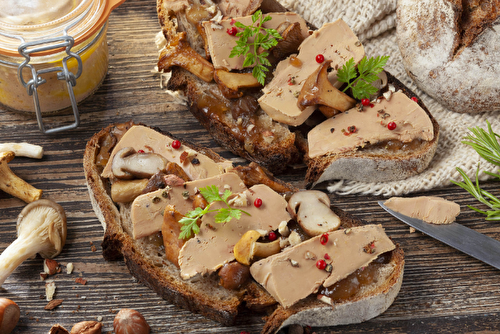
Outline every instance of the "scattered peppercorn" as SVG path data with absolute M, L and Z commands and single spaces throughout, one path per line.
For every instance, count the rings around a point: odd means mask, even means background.
M 324 258 L 327 260 L 331 259 L 331 258 L 328 253 L 325 253 Z
M 320 238 L 320 242 L 322 245 L 326 245 L 328 243 L 328 239 L 329 237 L 328 233 L 323 233 L 325 234 L 322 234 Z
M 411 100 L 418 103 L 418 99 L 416 97 L 412 97 Z
M 145 151 L 141 149 L 137 151 L 139 152 L 137 153 L 145 153 Z
M 173 147 L 171 148 L 178 149 L 179 149 L 181 145 L 180 141 L 178 140 L 174 140 L 171 145 Z
M 395 130 L 397 126 L 395 122 L 390 122 L 387 124 L 387 128 L 390 130 Z
M 348 129 L 349 134 L 356 133 L 357 131 L 357 130 L 356 126 L 352 125 L 353 126 L 349 126 Z
M 228 28 L 226 32 L 230 35 L 232 36 L 236 36 L 237 32 L 237 28 L 235 27 L 230 27 L 232 28 Z
M 319 63 L 323 63 L 325 58 L 324 57 L 322 54 L 318 54 L 316 57 L 316 62 Z
M 277 236 L 275 232 L 273 231 L 271 231 L 268 235 L 268 239 L 271 241 L 273 241 L 277 239 Z
M 256 198 L 254 201 L 254 206 L 257 208 L 261 207 L 263 203 L 261 199 L 260 198 Z
M 363 106 L 367 106 L 370 105 L 370 100 L 366 98 L 363 98 L 361 101 L 361 102 Z
M 321 259 L 316 262 L 316 267 L 321 270 L 324 270 L 325 269 L 327 265 L 325 261 L 322 259 Z

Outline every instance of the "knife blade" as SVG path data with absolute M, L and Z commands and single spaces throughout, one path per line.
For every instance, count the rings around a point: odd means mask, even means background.
M 455 222 L 441 225 L 428 223 L 422 220 L 406 216 L 390 209 L 384 205 L 384 201 L 378 201 L 378 204 L 385 210 L 392 215 L 408 225 L 460 251 L 492 266 L 500 270 L 500 241 L 494 239 L 476 231 Z

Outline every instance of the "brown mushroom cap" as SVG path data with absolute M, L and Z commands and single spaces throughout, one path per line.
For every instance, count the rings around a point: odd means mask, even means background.
M 327 194 L 323 192 L 315 190 L 299 191 L 292 195 L 288 203 L 288 212 L 294 217 L 306 234 L 312 237 L 331 231 L 338 229 L 340 225 L 340 219 L 330 208 L 330 200 Z
M 61 252 L 66 240 L 67 232 L 67 221 L 64 209 L 58 204 L 51 200 L 43 199 L 28 204 L 21 212 L 18 217 L 17 224 L 17 233 L 18 237 L 31 234 L 44 240 L 47 246 L 38 252 L 43 258 L 52 258 L 56 256 Z
M 150 177 L 159 171 L 164 171 L 167 164 L 168 160 L 161 155 L 154 153 L 144 153 L 136 152 L 134 148 L 130 147 L 125 147 L 116 153 L 113 159 L 112 166 L 112 171 L 114 176 L 119 179 L 146 178 Z
M 343 112 L 355 106 L 356 101 L 332 85 L 328 78 L 328 73 L 327 71 L 332 60 L 326 60 L 319 66 L 317 70 L 308 77 L 305 82 L 298 97 L 297 105 L 302 111 L 308 106 L 323 105 Z

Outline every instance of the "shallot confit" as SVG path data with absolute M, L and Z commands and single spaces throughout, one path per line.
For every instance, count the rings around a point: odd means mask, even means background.
M 18 217 L 17 224 L 17 234 L 18 238 L 10 245 L 6 248 L 0 256 L 0 286 L 22 262 L 38 253 L 44 258 L 52 258 L 56 256 L 61 252 L 66 240 L 67 230 L 65 213 L 63 209 L 59 204 L 47 199 L 42 199 L 29 204 L 22 210 Z

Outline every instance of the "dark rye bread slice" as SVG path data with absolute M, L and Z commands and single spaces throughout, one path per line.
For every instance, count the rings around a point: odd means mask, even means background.
M 437 122 L 418 96 L 387 71 L 388 83 L 393 85 L 396 91 L 401 91 L 410 98 L 417 97 L 419 106 L 427 113 L 432 122 L 435 136 L 431 141 L 426 141 L 410 146 L 407 150 L 401 149 L 392 152 L 386 148 L 385 143 L 374 145 L 368 145 L 363 148 L 339 154 L 327 154 L 311 159 L 305 159 L 308 166 L 306 177 L 306 184 L 311 187 L 318 183 L 328 180 L 337 179 L 345 179 L 366 182 L 379 182 L 401 180 L 419 174 L 428 166 L 436 151 L 439 139 L 439 126 Z
M 166 88 L 173 91 L 182 91 L 188 99 L 188 106 L 190 111 L 205 128 L 218 144 L 230 151 L 248 160 L 256 162 L 274 173 L 280 173 L 289 165 L 300 161 L 301 155 L 295 144 L 295 134 L 289 130 L 288 126 L 274 121 L 258 107 L 257 99 L 261 94 L 259 89 L 253 91 L 249 90 L 243 97 L 230 99 L 224 96 L 215 81 L 205 82 L 181 67 L 175 66 L 170 69 L 172 75 Z M 205 56 L 204 42 L 196 26 L 186 19 L 186 11 L 189 7 L 204 2 L 192 1 L 188 5 L 187 1 L 157 0 L 158 17 L 164 35 L 167 41 L 174 39 L 180 32 L 184 32 L 191 48 L 201 55 Z M 284 11 L 283 7 L 271 0 L 266 0 L 264 4 L 268 10 Z M 160 53 L 159 70 L 163 68 Z
M 102 246 L 105 259 L 114 260 L 122 257 L 132 275 L 163 298 L 178 306 L 226 325 L 234 324 L 240 311 L 245 307 L 253 311 L 271 310 L 273 312 L 264 325 L 263 333 L 275 333 L 280 327 L 292 324 L 323 326 L 360 322 L 380 314 L 390 306 L 400 289 L 403 275 L 404 258 L 402 249 L 398 246 L 388 256 L 389 260 L 376 270 L 376 283 L 368 285 L 354 295 L 342 301 L 337 301 L 333 307 L 318 301 L 315 296 L 310 296 L 296 305 L 286 310 L 276 304 L 275 300 L 259 285 L 253 281 L 239 291 L 232 291 L 221 288 L 217 275 L 185 280 L 180 278 L 179 269 L 165 258 L 165 252 L 160 248 L 161 238 L 157 235 L 136 240 L 131 235 L 130 204 L 120 205 L 113 202 L 110 195 L 110 182 L 100 176 L 110 152 L 121 136 L 133 124 L 111 125 L 94 135 L 87 144 L 84 156 L 84 170 L 92 205 L 105 230 Z M 360 225 L 364 222 L 334 207 L 334 211 L 340 216 L 342 229 Z M 197 149 L 215 160 L 223 158 L 209 150 L 203 149 Z M 195 150 L 197 146 L 182 142 Z M 330 314 L 329 319 L 324 319 L 323 314 Z M 323 320 L 314 322 L 311 317 Z

